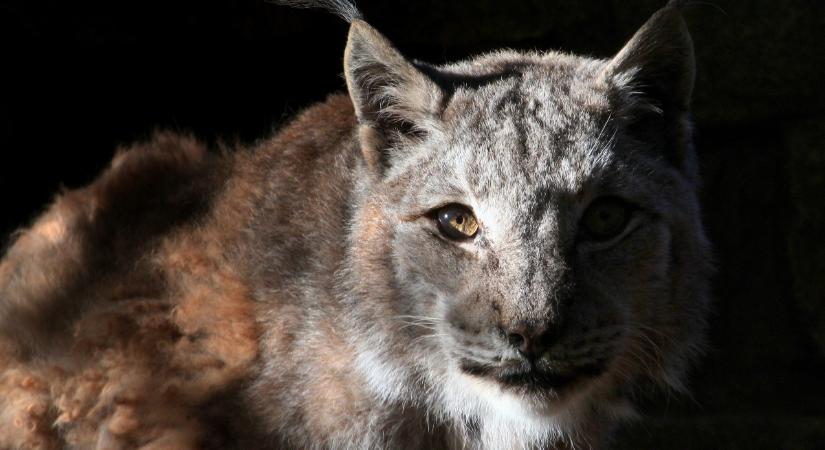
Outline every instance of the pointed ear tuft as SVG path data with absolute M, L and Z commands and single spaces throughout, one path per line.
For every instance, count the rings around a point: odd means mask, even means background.
M 351 25 L 345 53 L 345 75 L 348 88 L 359 124 L 359 136 L 366 161 L 378 171 L 389 166 L 394 149 L 421 136 L 435 122 L 442 96 L 442 92 L 437 85 L 398 52 L 387 39 L 364 21 L 354 20 Z
M 693 88 L 695 75 L 695 66 L 692 40 L 679 9 L 679 0 L 671 0 L 667 6 L 658 11 L 641 27 L 624 47 L 608 64 L 602 74 L 603 79 L 614 84 L 629 85 L 651 103 L 651 107 L 668 112 L 684 112 L 688 109 Z

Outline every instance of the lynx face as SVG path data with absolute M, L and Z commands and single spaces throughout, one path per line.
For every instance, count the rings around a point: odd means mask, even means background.
M 362 182 L 365 200 L 353 226 L 353 266 L 357 268 L 359 297 L 371 299 L 352 306 L 365 324 L 359 364 L 376 390 L 386 397 L 440 403 L 447 414 L 471 417 L 513 401 L 521 416 L 558 418 L 586 404 L 608 408 L 617 393 L 643 377 L 677 388 L 685 364 L 701 343 L 709 268 L 706 243 L 700 223 L 686 114 L 693 77 L 691 44 L 678 11 L 667 8 L 652 18 L 613 60 L 595 60 L 560 54 L 497 53 L 441 68 L 409 63 L 372 29 L 355 22 L 348 47 L 348 82 L 361 126 L 361 143 L 371 176 Z
M 665 218 L 668 205 L 661 205 L 659 184 L 673 175 L 662 167 L 656 175 L 655 166 L 641 154 L 634 158 L 618 138 L 619 126 L 608 122 L 607 97 L 581 80 L 565 81 L 576 86 L 546 85 L 547 74 L 540 69 L 473 90 L 458 91 L 448 107 L 463 111 L 436 131 L 415 152 L 422 157 L 410 161 L 387 179 L 388 215 L 401 219 L 392 226 L 391 257 L 402 298 L 409 299 L 399 313 L 410 315 L 413 330 L 432 351 L 443 353 L 451 365 L 467 375 L 491 379 L 513 391 L 536 394 L 561 392 L 583 380 L 602 374 L 618 357 L 632 350 L 630 341 L 641 326 L 658 318 L 646 317 L 650 308 L 668 297 L 670 229 Z M 575 113 L 588 105 L 566 105 L 552 99 L 554 89 L 580 90 L 592 105 L 606 105 L 580 118 Z M 476 221 L 478 229 L 470 236 L 454 236 L 455 221 L 444 223 L 439 216 L 459 208 L 462 222 Z M 635 171 L 648 165 L 644 179 Z M 651 358 L 641 352 L 625 358 Z

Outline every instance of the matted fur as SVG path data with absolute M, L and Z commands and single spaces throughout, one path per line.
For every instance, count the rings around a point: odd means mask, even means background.
M 63 194 L 29 229 L 20 233 L 0 264 L 0 448 L 246 448 L 596 448 L 605 446 L 616 423 L 633 414 L 629 400 L 642 381 L 681 390 L 684 371 L 702 348 L 710 261 L 696 197 L 697 181 L 687 113 L 693 78 L 692 46 L 675 2 L 656 14 L 613 59 L 599 60 L 558 53 L 497 52 L 439 67 L 407 60 L 354 12 L 344 65 L 350 96 L 333 95 L 254 148 L 215 154 L 190 137 L 164 133 L 122 152 L 92 186 Z M 636 205 L 627 229 L 606 243 L 581 238 L 580 219 L 590 203 L 604 196 L 621 196 Z M 452 242 L 440 236 L 431 212 L 450 202 L 468 205 L 481 223 L 481 234 L 472 241 Z M 514 326 L 554 330 L 546 350 L 529 361 L 505 337 Z M 547 378 L 556 373 L 571 374 L 565 382 Z M 522 378 L 506 378 L 514 366 Z

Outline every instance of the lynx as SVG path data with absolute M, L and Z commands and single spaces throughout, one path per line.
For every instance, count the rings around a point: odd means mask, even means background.
M 597 59 L 556 52 L 497 51 L 455 63 L 433 65 L 405 58 L 347 2 L 327 2 L 351 23 L 343 65 L 348 95 L 332 95 L 254 147 L 215 152 L 190 136 L 165 133 L 120 152 L 93 185 L 63 194 L 27 231 L 19 232 L 0 265 L 0 448 L 147 448 L 331 449 L 346 448 L 588 449 L 609 447 L 611 432 L 633 413 L 633 393 L 654 386 L 684 391 L 684 374 L 702 350 L 711 263 L 697 199 L 699 182 L 688 117 L 694 74 L 692 42 L 675 1 L 655 13 L 613 58 Z

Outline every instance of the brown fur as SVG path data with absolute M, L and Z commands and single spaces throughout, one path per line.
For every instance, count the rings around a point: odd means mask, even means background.
M 319 155 L 312 152 L 331 146 L 322 140 L 343 136 L 313 133 L 314 124 L 324 121 L 345 130 L 355 124 L 350 103 L 345 96 L 333 96 L 327 104 L 313 108 L 256 152 L 239 150 L 231 154 L 213 154 L 191 137 L 162 133 L 146 143 L 119 152 L 108 169 L 92 186 L 63 194 L 28 230 L 20 233 L 0 266 L 0 448 L 196 448 L 221 442 L 216 434 L 229 427 L 230 408 L 223 398 L 246 378 L 258 352 L 258 335 L 254 302 L 243 250 L 245 231 L 254 226 L 252 208 L 267 208 L 263 193 L 286 177 L 309 172 Z M 342 413 L 336 406 L 348 403 L 349 390 L 333 374 L 315 388 L 318 399 L 332 406 L 330 419 Z M 344 342 L 324 342 L 317 357 L 329 361 L 331 370 L 347 370 Z M 298 319 L 286 304 L 280 312 L 284 327 L 276 327 L 264 342 L 285 349 L 291 344 L 287 323 Z M 328 174 L 318 173 L 316 182 L 291 195 L 298 199 L 327 195 L 319 186 L 334 185 Z M 319 428 L 334 427 L 336 422 L 319 417 Z
M 500 52 L 440 68 L 409 62 L 365 22 L 353 21 L 345 59 L 349 97 L 337 95 L 309 109 L 274 137 L 253 148 L 213 153 L 193 138 L 165 133 L 118 154 L 109 168 L 91 186 L 64 194 L 26 231 L 20 233 L 0 264 L 0 449 L 131 448 L 594 448 L 606 442 L 618 419 L 627 415 L 626 399 L 638 380 L 647 379 L 678 388 L 684 370 L 701 346 L 710 267 L 689 161 L 689 142 L 679 142 L 682 154 L 654 155 L 671 147 L 656 123 L 683 129 L 692 73 L 653 66 L 654 96 L 674 96 L 662 117 L 610 120 L 613 102 L 641 102 L 632 95 L 649 74 L 644 68 L 654 42 L 693 65 L 689 39 L 678 11 L 669 6 L 655 15 L 615 60 L 594 60 L 559 54 Z M 610 240 L 596 239 L 581 220 L 598 200 L 622 195 L 628 220 Z M 448 203 L 467 203 L 482 224 L 480 236 L 466 240 L 449 240 L 434 218 Z M 515 337 L 543 345 L 540 352 L 521 348 Z M 444 120 L 450 101 L 459 107 Z
M 208 209 L 224 184 L 233 160 L 209 154 L 201 144 L 188 137 L 160 133 L 150 142 L 119 153 L 110 167 L 91 187 L 64 194 L 29 230 L 20 234 L 0 267 L 2 338 L 2 357 L 0 364 L 0 448 L 119 448 L 125 446 L 152 448 L 195 448 L 204 435 L 200 408 L 240 379 L 257 354 L 256 335 L 248 289 L 228 261 L 220 242 L 238 226 L 214 219 L 222 208 Z

